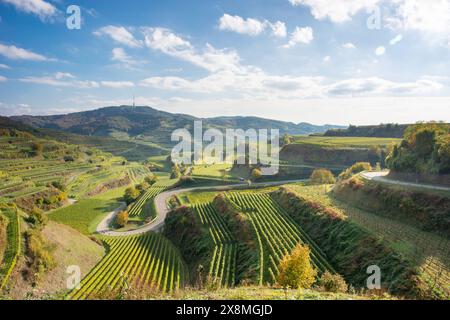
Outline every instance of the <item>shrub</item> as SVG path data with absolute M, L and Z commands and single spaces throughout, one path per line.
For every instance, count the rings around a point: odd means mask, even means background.
M 334 176 L 330 170 L 324 169 L 317 169 L 312 172 L 312 173 L 310 177 L 310 182 L 313 184 L 333 184 L 337 181 L 336 180 Z
M 48 217 L 39 209 L 37 208 L 33 208 L 28 217 L 26 220 L 26 221 L 30 223 L 35 227 L 42 227 L 46 225 L 48 221 Z
M 322 288 L 324 290 L 330 292 L 339 293 L 337 292 L 342 292 L 344 293 L 348 291 L 348 286 L 344 279 L 341 275 L 337 274 L 332 274 L 328 271 L 324 272 L 326 273 L 323 273 L 318 282 L 318 286 Z
M 251 175 L 252 179 L 254 180 L 258 180 L 262 177 L 262 173 L 260 169 L 258 168 L 256 168 L 252 170 Z
M 139 190 L 133 187 L 132 187 L 125 189 L 124 199 L 127 204 L 128 205 L 135 201 L 139 196 L 140 194 Z
M 47 244 L 39 231 L 34 229 L 31 229 L 25 232 L 26 246 L 26 253 L 29 258 L 29 266 L 31 270 L 30 274 L 29 274 L 34 282 L 38 281 L 41 274 L 46 271 L 51 270 L 55 266 L 55 262 L 51 252 L 53 248 Z
M 121 212 L 117 214 L 115 221 L 116 225 L 119 227 L 125 227 L 127 224 L 129 219 L 129 215 L 127 211 L 121 211 Z
M 144 178 L 145 182 L 147 182 L 150 186 L 157 182 L 158 181 L 158 177 L 155 175 L 151 175 Z
M 367 162 L 357 162 L 349 168 L 345 170 L 339 175 L 339 179 L 346 179 L 350 178 L 354 175 L 361 172 L 366 171 L 370 171 L 372 170 L 372 166 Z
M 32 152 L 32 153 L 34 156 L 38 156 L 42 155 L 44 148 L 42 144 L 37 142 L 32 142 L 31 146 Z
M 306 245 L 298 244 L 293 250 L 291 254 L 285 255 L 280 263 L 279 269 L 278 282 L 283 288 L 310 288 L 315 281 L 317 271 L 313 267 L 310 260 L 310 248 Z

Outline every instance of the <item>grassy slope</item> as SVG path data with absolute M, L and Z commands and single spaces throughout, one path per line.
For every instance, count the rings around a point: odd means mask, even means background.
M 68 266 L 73 265 L 79 266 L 81 271 L 81 277 L 83 277 L 100 261 L 104 254 L 104 248 L 77 231 L 67 226 L 50 221 L 43 231 L 43 236 L 53 248 L 52 253 L 55 259 L 56 265 L 50 272 L 46 272 L 36 287 L 30 287 L 30 283 L 23 279 L 22 270 L 26 262 L 23 256 L 19 259 L 18 265 L 13 273 L 7 286 L 6 297 L 14 299 L 60 297 L 66 292 L 66 280 L 68 276 L 66 272 Z
M 311 144 L 323 146 L 336 147 L 366 148 L 373 146 L 377 146 L 386 147 L 394 143 L 396 144 L 401 142 L 401 139 L 393 138 L 380 138 L 358 137 L 335 137 L 313 136 L 294 136 L 294 143 L 301 144 Z
M 88 199 L 83 199 L 73 205 L 53 211 L 48 215 L 51 220 L 68 225 L 86 235 L 94 233 L 97 225 L 104 217 L 104 216 L 118 207 L 120 198 L 123 194 L 126 187 L 121 187 Z
M 264 287 L 241 287 L 235 288 L 214 290 L 210 291 L 206 290 L 186 290 L 182 291 L 173 297 L 167 297 L 165 298 L 204 300 L 358 300 L 379 299 L 382 297 L 376 296 L 369 296 L 353 294 L 323 292 L 315 290 L 304 290 L 300 291 L 296 290 L 287 290 Z M 382 296 L 383 299 L 392 298 L 388 296 Z
M 289 186 L 311 201 L 316 201 L 326 206 L 331 207 L 345 214 L 354 222 L 387 240 L 394 249 L 411 259 L 419 268 L 423 275 L 430 283 L 435 285 L 436 289 L 449 295 L 448 286 L 450 282 L 450 258 L 449 253 L 450 241 L 436 235 L 432 233 L 423 231 L 411 225 L 356 208 L 350 204 L 336 199 L 329 193 L 331 186 L 308 186 L 299 184 Z

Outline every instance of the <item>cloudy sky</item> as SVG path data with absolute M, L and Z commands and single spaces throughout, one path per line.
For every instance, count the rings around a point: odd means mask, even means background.
M 0 115 L 66 113 L 113 105 L 130 104 L 134 95 L 138 105 L 147 105 L 172 112 L 190 113 L 199 116 L 236 115 L 253 115 L 297 122 L 305 121 L 320 124 L 371 124 L 391 122 L 406 123 L 422 120 L 450 120 L 450 0 L 206 0 L 122 1 L 0 0 Z M 81 29 L 69 30 L 66 25 L 67 9 L 73 3 L 81 8 Z

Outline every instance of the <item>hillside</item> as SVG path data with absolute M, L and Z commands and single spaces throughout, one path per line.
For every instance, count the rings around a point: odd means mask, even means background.
M 347 128 L 343 129 L 331 129 L 326 131 L 324 136 L 335 137 L 369 137 L 392 138 L 400 138 L 403 136 L 404 132 L 409 125 L 407 124 L 379 124 L 381 125 L 363 126 L 357 126 L 351 125 Z
M 107 107 L 95 110 L 62 115 L 44 116 L 17 116 L 12 119 L 34 127 L 58 130 L 77 134 L 93 136 L 112 136 L 122 139 L 135 138 L 163 146 L 170 146 L 170 136 L 173 130 L 180 128 L 191 129 L 195 120 L 202 120 L 205 128 L 231 129 L 236 128 L 244 129 L 253 128 L 273 128 L 279 129 L 281 133 L 298 134 L 308 134 L 322 132 L 332 128 L 343 128 L 331 125 L 319 126 L 303 123 L 298 124 L 255 117 L 221 117 L 200 119 L 186 114 L 174 114 L 143 106 L 136 107 L 124 106 L 118 107 Z

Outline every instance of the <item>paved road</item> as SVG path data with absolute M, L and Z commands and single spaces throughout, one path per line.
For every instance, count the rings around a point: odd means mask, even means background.
M 359 174 L 364 178 L 389 184 L 415 187 L 428 189 L 442 191 L 449 191 L 450 193 L 450 187 L 446 187 L 426 184 L 406 182 L 397 180 L 390 179 L 386 177 L 389 173 L 389 171 L 380 171 L 376 172 L 363 172 Z
M 301 179 L 303 180 L 289 180 L 270 182 L 252 183 L 250 187 L 245 183 L 229 185 L 215 186 L 196 187 L 170 190 L 163 192 L 156 196 L 154 200 L 157 213 L 157 217 L 151 222 L 137 229 L 128 231 L 120 232 L 111 230 L 109 227 L 114 218 L 120 211 L 124 209 L 124 204 L 106 216 L 97 227 L 97 232 L 109 236 L 127 236 L 140 234 L 152 231 L 159 231 L 162 227 L 167 214 L 170 210 L 167 205 L 167 200 L 172 196 L 187 192 L 198 191 L 224 191 L 236 189 L 247 189 L 257 187 L 266 187 L 282 185 L 289 183 L 302 182 L 307 180 Z

